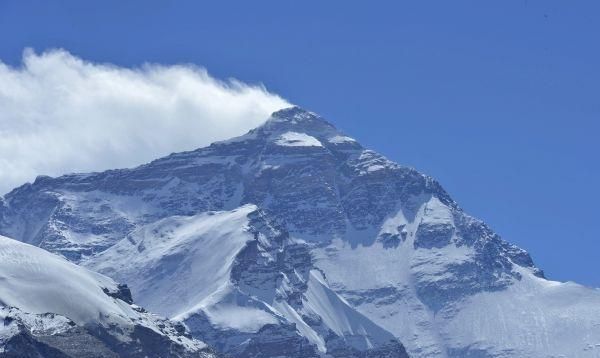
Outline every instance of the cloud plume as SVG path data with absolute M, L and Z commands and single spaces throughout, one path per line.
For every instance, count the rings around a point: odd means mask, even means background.
M 127 68 L 84 61 L 63 50 L 54 50 L 40 54 L 25 50 L 21 67 L 12 67 L 0 62 L 0 195 L 40 174 L 53 176 L 71 172 L 91 171 L 134 166 L 173 152 L 189 150 L 240 134 L 262 123 L 274 111 L 290 105 L 287 101 L 260 86 L 248 85 L 234 80 L 224 81 L 213 78 L 202 68 L 189 65 L 164 66 L 160 65 L 145 65 L 138 68 Z

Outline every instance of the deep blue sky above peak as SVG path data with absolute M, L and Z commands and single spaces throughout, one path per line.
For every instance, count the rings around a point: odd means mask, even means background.
M 83 59 L 132 67 L 148 62 L 165 64 L 190 63 L 205 67 L 213 76 L 224 79 L 231 77 L 250 83 L 263 83 L 267 89 L 301 106 L 321 114 L 345 132 L 397 162 L 414 167 L 438 179 L 460 205 L 471 214 L 484 220 L 506 239 L 528 250 L 550 279 L 575 281 L 600 288 L 600 229 L 597 218 L 600 199 L 600 40 L 600 1 L 525 0 L 488 2 L 476 1 L 289 2 L 275 1 L 244 2 L 152 1 L 54 2 L 21 0 L 0 2 L 0 61 L 19 67 L 24 47 L 31 47 L 37 52 L 60 47 Z

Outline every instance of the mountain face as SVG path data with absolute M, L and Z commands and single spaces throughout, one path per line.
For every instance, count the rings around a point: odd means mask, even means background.
M 189 357 L 204 358 L 216 357 L 207 350 L 205 343 L 192 339 L 181 324 L 174 324 L 151 314 L 133 304 L 130 291 L 126 286 L 117 284 L 106 276 L 87 270 L 39 248 L 0 236 L 0 341 L 0 357 L 45 357 L 49 358 L 86 357 Z
M 548 281 L 525 251 L 504 241 L 482 222 L 466 214 L 434 180 L 410 168 L 403 167 L 364 147 L 313 113 L 294 107 L 274 113 L 265 124 L 242 136 L 188 152 L 173 154 L 136 168 L 50 178 L 43 176 L 8 193 L 0 203 L 0 233 L 63 256 L 75 263 L 128 284 L 136 300 L 151 311 L 183 323 L 195 336 L 224 354 L 241 357 L 600 357 L 600 291 L 573 284 Z

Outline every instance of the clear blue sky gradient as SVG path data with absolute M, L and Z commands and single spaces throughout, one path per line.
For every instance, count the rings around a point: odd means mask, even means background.
M 600 2 L 552 0 L 484 1 L 383 1 L 379 2 L 315 1 L 217 1 L 104 1 L 95 3 L 80 1 L 0 1 L 0 60 L 18 65 L 24 47 L 32 47 L 38 52 L 59 46 L 85 59 L 133 67 L 145 62 L 199 64 L 218 78 L 234 77 L 250 83 L 263 82 L 267 88 L 302 106 L 322 114 L 347 133 L 399 163 L 409 165 L 437 178 L 467 212 L 487 221 L 504 238 L 528 250 L 550 278 L 600 287 L 600 27 Z

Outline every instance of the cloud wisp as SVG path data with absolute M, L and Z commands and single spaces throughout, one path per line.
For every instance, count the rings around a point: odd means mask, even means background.
M 84 61 L 63 50 L 54 50 L 40 54 L 25 50 L 21 67 L 12 67 L 0 62 L 0 195 L 42 174 L 54 176 L 71 172 L 83 172 L 134 166 L 173 152 L 189 150 L 240 134 L 261 124 L 272 112 L 290 105 L 287 101 L 259 86 L 245 84 L 234 80 L 224 81 L 213 78 L 202 68 L 189 65 L 145 65 L 138 68 L 127 68 Z

